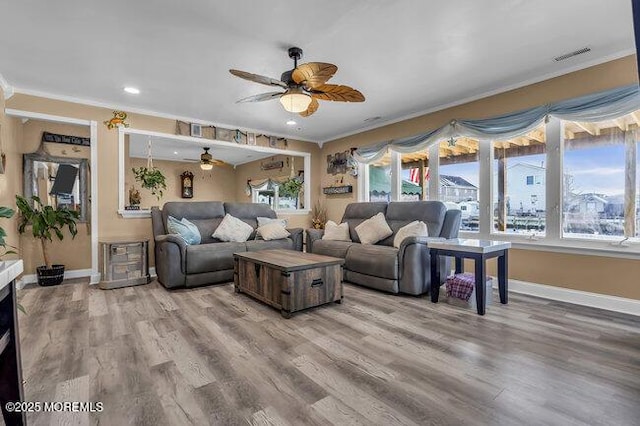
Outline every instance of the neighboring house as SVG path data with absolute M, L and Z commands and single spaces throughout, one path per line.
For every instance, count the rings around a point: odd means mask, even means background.
M 525 163 L 517 163 L 506 168 L 506 189 L 507 211 L 507 215 L 535 214 L 538 212 L 544 212 L 546 208 L 545 201 L 545 178 L 546 168 Z M 494 193 L 497 199 L 497 172 L 494 176 Z
M 474 185 L 462 177 L 449 175 L 440 175 L 440 201 L 458 203 L 465 201 L 474 201 L 478 200 L 478 188 Z
M 573 197 L 571 204 L 566 207 L 567 212 L 584 216 L 593 216 L 603 218 L 620 218 L 624 216 L 624 196 L 620 195 L 608 196 L 604 194 L 594 193 L 587 193 L 583 194 L 579 194 Z

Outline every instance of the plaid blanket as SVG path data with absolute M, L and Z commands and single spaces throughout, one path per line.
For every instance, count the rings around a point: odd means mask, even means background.
M 467 301 L 468 301 L 475 288 L 475 276 L 471 273 L 462 273 L 449 276 L 446 281 L 446 293 L 448 297 L 452 297 Z M 491 278 L 488 276 L 487 280 Z

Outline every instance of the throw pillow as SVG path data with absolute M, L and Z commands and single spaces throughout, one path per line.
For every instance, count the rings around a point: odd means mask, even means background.
M 428 231 L 427 226 L 424 222 L 420 221 L 414 221 L 400 228 L 397 232 L 394 238 L 393 246 L 398 248 L 404 239 L 408 237 L 428 237 Z
M 274 218 L 261 217 L 257 217 L 257 221 L 258 227 L 260 227 L 269 223 L 280 223 L 285 229 L 288 225 L 288 220 L 286 219 Z
M 187 245 L 196 245 L 201 243 L 201 237 L 200 232 L 196 225 L 184 218 L 180 221 L 172 216 L 168 216 L 167 221 L 167 229 L 170 234 L 177 234 L 183 238 Z
M 253 232 L 253 228 L 249 225 L 241 220 L 227 213 L 218 227 L 212 235 L 212 237 L 226 242 L 246 242 L 247 240 Z
M 257 234 L 261 236 L 265 241 L 281 239 L 287 238 L 291 235 L 285 228 L 282 224 L 275 222 L 271 222 L 257 228 Z
M 346 222 L 339 225 L 332 221 L 328 221 L 325 225 L 325 231 L 322 240 L 345 241 L 351 241 L 349 230 L 349 226 Z
M 393 232 L 387 223 L 383 213 L 381 212 L 366 220 L 357 226 L 355 230 L 362 244 L 374 244 L 393 234 Z

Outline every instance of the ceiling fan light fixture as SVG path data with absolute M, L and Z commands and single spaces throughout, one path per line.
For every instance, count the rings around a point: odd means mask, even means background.
M 279 100 L 282 105 L 286 111 L 294 113 L 299 113 L 307 110 L 312 100 L 311 96 L 303 92 L 302 88 L 290 88 L 281 96 Z
M 203 170 L 208 171 L 213 169 L 212 156 L 209 152 L 208 152 L 210 148 L 206 147 L 204 147 L 204 152 L 201 154 L 200 159 L 200 168 Z
M 209 163 L 201 163 L 200 166 L 201 169 L 207 171 L 212 170 L 213 168 L 213 164 Z

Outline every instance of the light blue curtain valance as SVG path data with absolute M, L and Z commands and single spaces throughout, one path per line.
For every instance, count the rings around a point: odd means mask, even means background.
M 469 137 L 481 140 L 497 140 L 508 139 L 524 135 L 539 126 L 547 117 L 552 116 L 563 120 L 584 121 L 602 121 L 620 117 L 640 109 L 640 91 L 638 85 L 631 85 L 573 99 L 540 106 L 491 118 L 471 120 L 453 120 L 448 124 L 437 129 L 417 135 L 400 139 L 385 141 L 371 146 L 358 148 L 353 155 L 356 160 L 363 163 L 371 163 L 381 159 L 388 150 L 404 153 L 409 153 L 425 149 L 441 140 L 460 137 Z

